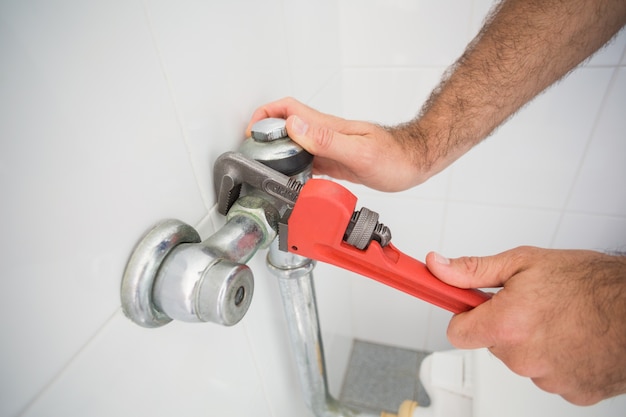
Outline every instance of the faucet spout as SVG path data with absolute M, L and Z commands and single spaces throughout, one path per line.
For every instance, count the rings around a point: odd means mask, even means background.
M 136 247 L 127 265 L 122 282 L 122 305 L 125 315 L 142 327 L 159 327 L 175 319 L 188 322 L 212 322 L 228 326 L 234 325 L 242 319 L 250 305 L 254 289 L 253 272 L 244 264 L 261 248 L 267 247 L 276 237 L 278 213 L 272 204 L 263 198 L 251 193 L 238 200 L 230 211 L 226 224 L 203 242 L 192 227 L 176 220 L 167 220 L 160 223 L 148 232 Z

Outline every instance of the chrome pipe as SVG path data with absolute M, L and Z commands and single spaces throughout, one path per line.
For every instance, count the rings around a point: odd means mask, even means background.
M 270 271 L 278 280 L 284 310 L 288 326 L 288 330 L 297 368 L 304 400 L 308 408 L 318 417 L 340 417 L 371 416 L 352 409 L 342 404 L 329 393 L 323 343 L 319 320 L 313 275 L 315 261 L 295 255 L 287 257 L 278 249 L 278 245 L 275 241 L 270 247 L 267 259 L 267 266 Z M 277 264 L 277 259 L 284 263 Z
M 267 266 L 270 272 L 277 276 L 290 339 L 295 358 L 305 403 L 316 417 L 349 417 L 366 415 L 341 404 L 329 394 L 321 329 L 319 321 L 313 277 L 315 261 L 291 253 L 280 251 L 277 238 L 269 247 Z M 311 178 L 313 157 L 288 138 L 284 119 L 265 119 L 252 126 L 252 137 L 243 144 L 240 149 L 241 153 L 265 164 L 302 183 Z

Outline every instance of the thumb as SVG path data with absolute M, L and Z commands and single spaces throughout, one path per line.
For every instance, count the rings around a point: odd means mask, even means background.
M 338 132 L 327 126 L 317 125 L 304 120 L 298 116 L 292 115 L 287 119 L 286 126 L 289 137 L 309 152 L 314 155 L 336 161 L 340 163 L 344 163 L 346 158 L 350 156 L 350 144 L 355 145 L 349 136 Z
M 518 265 L 520 256 L 514 256 L 514 250 L 492 256 L 484 257 L 464 257 L 453 259 L 449 259 L 433 252 L 429 253 L 426 258 L 427 267 L 439 279 L 451 285 L 463 288 L 497 287 L 502 285 L 520 270 Z M 495 331 L 497 321 L 503 317 L 497 310 L 497 306 L 492 298 L 470 311 L 455 315 L 450 321 L 447 332 L 447 336 L 452 345 L 457 348 L 468 349 L 493 346 L 497 343 Z
M 508 251 L 497 255 L 484 257 L 462 257 L 454 259 L 448 259 L 434 252 L 429 253 L 426 258 L 426 264 L 431 273 L 444 282 L 451 285 L 462 288 L 470 288 L 501 287 L 511 277 L 520 271 L 520 266 L 518 261 L 519 257 L 514 256 L 513 251 Z

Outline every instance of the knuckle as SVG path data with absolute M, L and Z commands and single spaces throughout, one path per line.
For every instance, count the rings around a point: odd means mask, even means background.
M 290 96 L 286 96 L 278 100 L 278 102 L 286 106 L 286 107 L 290 107 L 298 103 L 299 103 L 296 99 Z
M 321 126 L 317 126 L 312 129 L 311 136 L 315 143 L 315 145 L 318 151 L 326 151 L 331 148 L 334 138 L 335 132 L 327 127 Z
M 446 334 L 447 338 L 452 345 L 456 347 L 460 347 L 462 343 L 463 339 L 460 335 L 459 331 L 458 326 L 454 326 L 452 322 L 450 322 L 446 331 Z
M 459 257 L 459 261 L 462 265 L 466 273 L 471 275 L 475 275 L 481 270 L 482 262 L 482 258 L 473 256 Z
M 516 265 L 521 266 L 528 264 L 529 260 L 538 255 L 539 248 L 531 246 L 519 246 L 511 251 L 512 253 L 512 257 L 511 262 L 515 263 Z
M 575 405 L 580 406 L 590 406 L 596 404 L 605 398 L 605 396 L 599 393 L 593 392 L 582 392 L 566 393 L 566 394 L 559 392 L 563 399 Z
M 560 394 L 564 392 L 565 388 L 563 383 L 554 378 L 546 377 L 541 377 L 537 378 L 531 378 L 532 382 L 538 387 L 542 390 L 554 394 Z
M 524 358 L 524 356 L 519 354 L 516 349 L 514 354 L 509 350 L 499 349 L 491 349 L 492 353 L 497 357 L 514 373 L 520 376 L 527 377 L 533 377 L 538 375 L 536 366 L 534 365 Z

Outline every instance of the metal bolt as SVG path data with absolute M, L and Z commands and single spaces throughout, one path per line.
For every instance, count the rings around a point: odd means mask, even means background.
M 258 142 L 269 142 L 287 137 L 286 120 L 278 118 L 266 118 L 255 123 L 251 128 L 252 138 Z

